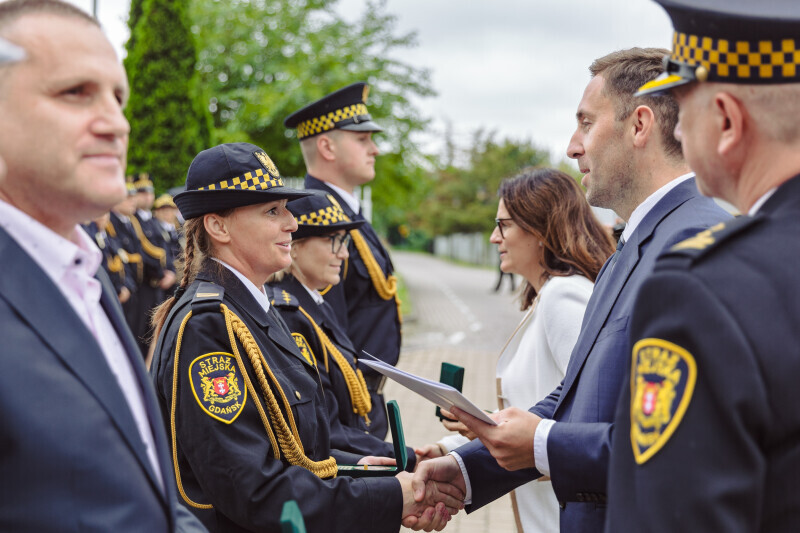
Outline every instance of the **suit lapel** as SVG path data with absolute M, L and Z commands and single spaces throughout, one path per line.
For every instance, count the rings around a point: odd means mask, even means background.
M 0 292 L 52 351 L 57 355 L 64 365 L 85 387 L 103 407 L 156 487 L 160 486 L 156 481 L 141 438 L 126 399 L 108 365 L 99 345 L 58 288 L 30 257 L 8 235 L 4 230 L 0 229 L 0 267 L 5 272 L 19 271 L 27 274 L 23 276 L 0 276 Z
M 644 248 L 663 219 L 679 206 L 697 194 L 694 177 L 676 186 L 653 207 L 634 231 L 629 240 L 621 250 L 615 265 L 611 269 L 610 258 L 606 263 L 600 273 L 585 313 L 585 319 L 575 348 L 570 359 L 556 410 L 560 407 L 580 373 L 600 333 L 625 286 L 638 264 Z

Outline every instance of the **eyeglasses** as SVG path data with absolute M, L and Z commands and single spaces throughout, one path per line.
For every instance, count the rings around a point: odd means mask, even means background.
M 328 235 L 326 238 L 330 239 L 331 243 L 331 250 L 333 254 L 338 254 L 343 246 L 347 246 L 351 239 L 350 233 L 340 234 Z
M 498 229 L 502 238 L 505 238 L 504 233 L 504 227 L 503 223 L 509 221 L 513 221 L 513 219 L 511 218 L 495 218 L 495 222 Z

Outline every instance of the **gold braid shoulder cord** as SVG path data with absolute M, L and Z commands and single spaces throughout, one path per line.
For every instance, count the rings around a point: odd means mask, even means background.
M 359 230 L 353 228 L 350 232 L 354 244 L 366 267 L 374 287 L 379 296 L 384 300 L 389 300 L 394 298 L 397 306 L 398 319 L 402 324 L 402 319 L 400 307 L 401 303 L 397 295 L 397 277 L 393 275 L 385 276 L 380 266 L 374 256 L 368 244 Z
M 158 260 L 163 268 L 166 266 L 166 250 L 152 244 L 145 235 L 139 222 L 135 215 L 128 217 L 140 242 L 145 253 Z
M 364 418 L 366 425 L 370 425 L 368 414 L 372 409 L 371 399 L 362 373 L 360 369 L 353 370 L 353 369 L 345 357 L 330 339 L 322 329 L 302 307 L 299 307 L 300 312 L 306 317 L 314 329 L 323 347 L 326 371 L 329 371 L 328 362 L 328 353 L 330 353 L 343 374 L 347 386 L 351 401 L 353 412 Z
M 276 459 L 280 459 L 281 450 L 291 465 L 301 466 L 323 479 L 336 477 L 337 465 L 333 457 L 320 461 L 313 461 L 306 456 L 300 439 L 289 403 L 280 385 L 247 327 L 225 304 L 219 304 L 224 317 L 233 353 L 248 390 L 259 413 L 273 449 Z M 187 496 L 183 488 L 178 463 L 175 424 L 178 365 L 183 333 L 186 325 L 192 314 L 191 310 L 183 320 L 179 330 L 174 357 L 172 395 L 170 418 L 170 425 L 173 461 L 178 489 L 183 499 L 192 507 L 203 509 L 212 509 L 213 505 L 196 503 Z M 269 420 L 261 404 L 258 400 L 258 396 L 246 370 L 236 344 L 236 337 L 240 341 L 252 365 L 267 405 Z M 267 375 L 279 393 L 289 420 L 289 425 L 280 410 L 278 402 L 267 381 Z M 273 426 L 277 429 L 277 439 L 273 430 Z

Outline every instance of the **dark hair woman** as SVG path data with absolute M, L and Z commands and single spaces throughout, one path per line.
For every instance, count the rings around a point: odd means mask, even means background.
M 310 531 L 396 531 L 402 517 L 421 514 L 420 504 L 414 504 L 408 472 L 393 478 L 337 478 L 337 458 L 356 463 L 357 456 L 330 450 L 324 393 L 319 384 L 315 361 L 300 352 L 284 323 L 269 302 L 263 286 L 269 276 L 289 265 L 292 235 L 298 225 L 286 207 L 287 199 L 308 196 L 306 192 L 285 188 L 276 168 L 263 149 L 244 143 L 220 145 L 200 153 L 189 167 L 185 191 L 174 198 L 186 222 L 185 270 L 177 295 L 158 309 L 153 321 L 159 331 L 151 371 L 171 437 L 176 481 L 183 500 L 212 531 L 278 531 L 282 504 L 292 498 L 299 503 Z M 442 525 L 450 517 L 443 505 L 437 508 L 434 519 Z M 456 499 L 450 500 L 453 509 L 459 508 Z
M 363 455 L 394 457 L 393 445 L 369 433 L 368 428 L 373 405 L 363 377 L 357 367 L 358 354 L 333 308 L 319 293 L 339 283 L 341 270 L 348 258 L 349 231 L 363 225 L 365 221 L 350 221 L 334 197 L 322 191 L 315 191 L 314 195 L 291 201 L 286 205 L 298 221 L 298 230 L 294 233 L 291 253 L 292 265 L 270 278 L 269 285 L 273 291 L 273 303 L 284 319 L 298 345 L 306 348 L 317 361 L 330 418 L 331 447 Z M 413 470 L 415 463 L 414 450 L 409 448 L 409 470 Z
M 527 409 L 548 395 L 563 380 L 572 350 L 577 340 L 585 310 L 598 274 L 607 258 L 613 253 L 614 245 L 609 233 L 597 220 L 576 181 L 556 168 L 527 169 L 514 178 L 503 181 L 500 186 L 496 225 L 490 240 L 499 247 L 501 271 L 521 275 L 526 281 L 522 294 L 522 309 L 528 311 L 502 350 L 498 360 L 496 374 L 500 409 L 514 406 Z M 559 527 L 559 506 L 549 482 L 534 481 L 516 489 L 512 500 L 519 531 L 557 531 Z M 421 455 L 428 457 L 438 456 L 474 438 L 462 423 L 445 421 L 445 427 L 464 436 L 451 436 L 417 451 Z

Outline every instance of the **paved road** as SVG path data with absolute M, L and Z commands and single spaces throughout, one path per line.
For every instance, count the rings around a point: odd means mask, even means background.
M 412 304 L 412 315 L 406 318 L 403 330 L 403 345 L 398 368 L 438 381 L 441 362 L 445 361 L 465 367 L 464 394 L 479 406 L 489 409 L 496 408 L 494 370 L 498 353 L 522 316 L 516 296 L 511 294 L 506 279 L 501 293 L 493 292 L 497 271 L 456 265 L 422 254 L 394 252 L 392 256 L 395 266 L 407 286 Z M 401 409 L 407 443 L 412 446 L 434 442 L 448 433 L 434 415 L 435 407 L 426 400 L 390 381 L 385 388 L 387 399 L 396 399 Z M 510 500 L 507 496 L 468 516 L 462 512 L 449 523 L 445 531 L 452 533 L 515 532 Z

